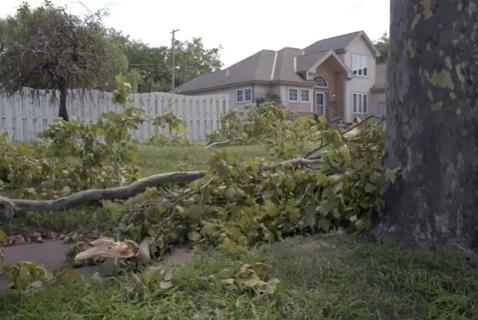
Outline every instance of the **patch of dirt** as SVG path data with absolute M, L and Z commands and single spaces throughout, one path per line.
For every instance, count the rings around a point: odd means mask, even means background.
M 193 250 L 186 246 L 175 246 L 168 255 L 164 257 L 161 261 L 155 264 L 157 266 L 166 267 L 170 267 L 191 262 L 194 257 L 194 253 Z
M 66 253 L 70 250 L 71 244 L 61 241 L 48 241 L 40 243 L 7 247 L 1 247 L 5 254 L 4 260 L 0 262 L 0 267 L 7 266 L 24 261 L 30 261 L 43 266 L 50 272 L 60 269 L 67 264 Z M 190 262 L 194 255 L 192 250 L 186 246 L 179 246 L 173 248 L 170 253 L 161 260 L 155 264 L 156 266 L 169 267 Z M 84 276 L 90 276 L 96 273 L 103 274 L 102 266 L 86 266 L 73 269 Z M 5 292 L 8 288 L 9 284 L 5 276 L 0 274 L 0 293 Z
M 24 261 L 31 261 L 44 266 L 47 270 L 52 271 L 59 269 L 66 264 L 66 253 L 69 249 L 70 245 L 62 241 L 46 241 L 48 242 L 25 245 L 19 245 L 8 247 L 1 247 L 5 254 L 4 260 L 0 262 L 0 267 L 7 266 Z M 8 288 L 8 282 L 4 276 L 0 274 L 0 292 L 2 292 Z

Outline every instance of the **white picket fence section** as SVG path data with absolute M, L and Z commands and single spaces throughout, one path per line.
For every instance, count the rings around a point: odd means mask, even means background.
M 144 142 L 154 134 L 154 128 L 151 123 L 152 119 L 169 111 L 182 118 L 187 124 L 186 136 L 194 140 L 204 140 L 208 132 L 220 129 L 221 119 L 223 115 L 229 111 L 228 99 L 226 95 L 187 96 L 168 93 L 157 92 L 151 93 L 133 94 L 131 97 L 135 105 L 144 109 L 147 120 L 133 135 L 136 140 Z M 0 131 L 7 131 L 13 141 L 20 141 L 24 142 L 37 140 L 37 134 L 47 128 L 49 124 L 57 119 L 59 101 L 58 94 L 44 91 L 35 93 L 25 90 L 24 92 L 9 96 L 0 93 Z M 70 117 L 89 123 L 95 122 L 103 112 L 118 112 L 122 111 L 122 106 L 113 104 L 111 100 L 111 93 L 98 91 L 90 91 L 72 90 L 68 96 L 67 106 Z

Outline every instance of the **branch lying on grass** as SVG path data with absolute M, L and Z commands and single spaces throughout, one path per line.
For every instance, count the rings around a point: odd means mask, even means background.
M 244 139 L 240 138 L 233 138 L 225 141 L 221 141 L 212 143 L 207 146 L 206 145 L 206 149 L 211 149 L 215 147 L 226 146 L 231 144 L 234 142 L 244 142 Z
M 166 173 L 154 175 L 141 179 L 126 186 L 106 189 L 92 189 L 78 192 L 71 195 L 53 200 L 35 200 L 11 199 L 0 196 L 0 214 L 8 218 L 13 218 L 17 215 L 27 212 L 38 211 L 60 211 L 103 200 L 107 200 L 128 199 L 144 191 L 149 188 L 172 183 L 188 183 L 199 179 L 206 175 L 204 171 L 192 171 L 190 172 L 178 172 Z M 320 160 L 301 158 L 296 158 L 263 167 L 266 170 L 270 170 L 285 166 L 297 167 L 302 166 L 309 166 L 320 163 Z M 209 184 L 213 180 L 211 179 L 204 186 L 190 192 L 197 192 Z
M 314 159 L 300 158 L 296 158 L 294 159 L 286 160 L 278 163 L 267 166 L 265 168 L 271 170 L 269 169 L 274 169 L 280 167 L 287 167 L 285 166 L 294 167 L 301 167 L 314 165 L 318 164 L 323 160 L 319 159 Z
M 33 200 L 11 199 L 0 196 L 0 214 L 11 218 L 19 214 L 32 211 L 59 211 L 102 200 L 106 200 L 125 199 L 130 198 L 144 191 L 148 188 L 155 187 L 165 184 L 176 183 L 185 183 L 193 181 L 203 177 L 206 173 L 199 171 L 194 171 L 190 172 L 176 172 L 153 175 L 136 181 L 126 186 L 106 189 L 94 189 L 78 192 L 68 196 L 53 200 Z

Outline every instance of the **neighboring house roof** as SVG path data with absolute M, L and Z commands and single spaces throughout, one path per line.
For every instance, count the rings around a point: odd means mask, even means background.
M 275 69 L 273 74 L 269 80 L 276 81 L 283 81 L 304 83 L 312 83 L 303 79 L 297 72 L 297 61 L 293 61 L 299 56 L 303 54 L 303 50 L 302 49 L 286 47 L 278 51 L 277 54 Z
M 362 36 L 369 45 L 374 53 L 378 54 L 378 52 L 363 31 L 352 33 L 318 41 L 304 49 L 286 47 L 278 51 L 266 50 L 262 50 L 251 56 L 223 70 L 199 76 L 183 84 L 174 90 L 178 93 L 197 93 L 240 85 L 256 83 L 265 83 L 281 82 L 307 84 L 312 85 L 314 81 L 306 80 L 304 76 L 308 70 L 319 65 L 329 58 L 335 59 L 347 74 L 348 76 L 352 75 L 350 71 L 336 54 L 345 49 L 348 44 L 358 37 Z
M 272 67 L 273 65 L 275 52 L 270 50 L 261 50 L 255 54 L 237 63 L 226 69 L 202 75 L 195 78 L 179 86 L 175 91 L 178 92 L 198 91 L 207 89 L 239 83 L 254 81 L 270 81 Z

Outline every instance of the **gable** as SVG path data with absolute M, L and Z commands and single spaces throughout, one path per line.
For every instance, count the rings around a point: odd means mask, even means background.
M 348 51 L 352 53 L 358 53 L 373 57 L 377 57 L 380 53 L 378 51 L 365 33 L 362 33 L 352 40 L 350 42 L 346 47 L 346 51 Z
M 310 45 L 304 49 L 305 54 L 311 54 L 322 51 L 326 51 L 330 50 L 339 51 L 345 49 L 348 44 L 362 33 L 362 31 L 358 31 L 351 33 L 347 34 L 320 40 Z

